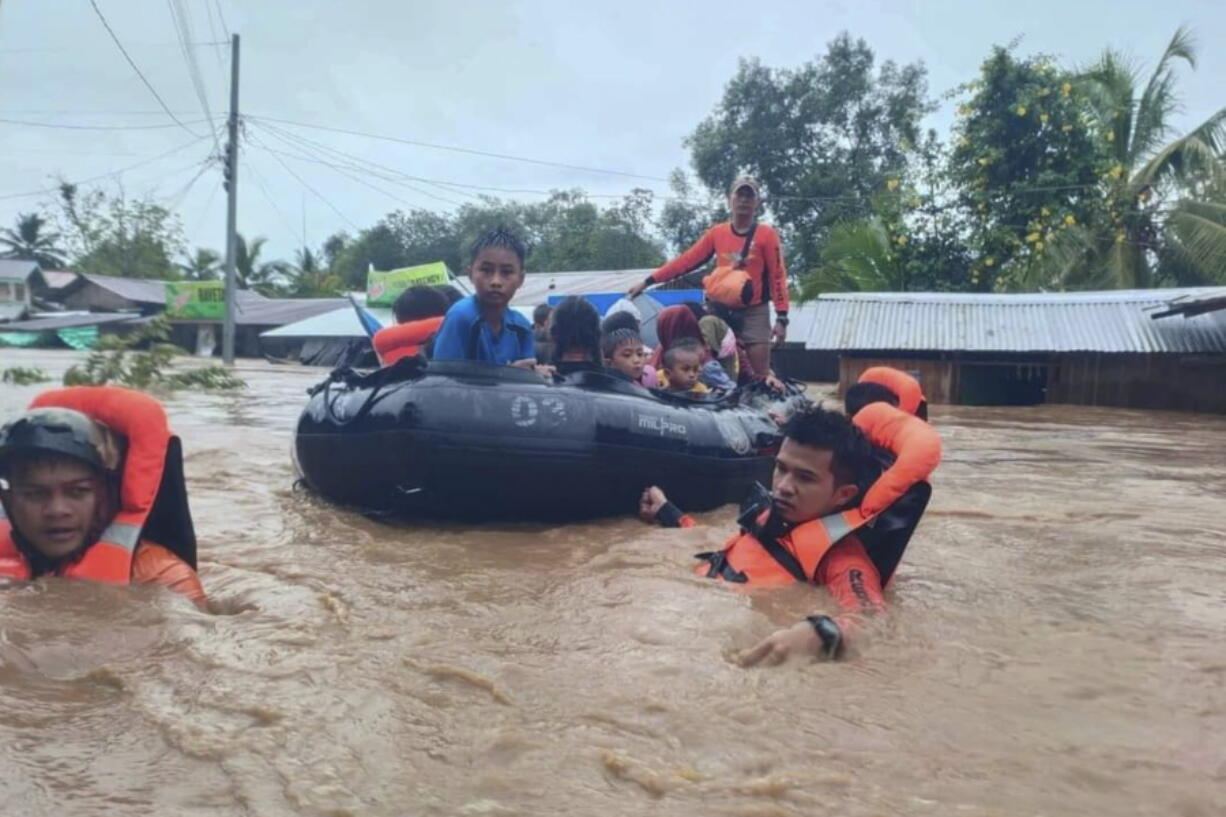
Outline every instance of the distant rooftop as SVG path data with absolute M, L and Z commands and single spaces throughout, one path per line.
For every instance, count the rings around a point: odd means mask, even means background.
M 1199 298 L 1223 291 L 1219 288 L 1196 288 L 1098 291 L 1091 292 L 1002 294 L 942 293 L 830 293 L 792 308 L 791 340 L 804 342 L 806 349 L 830 351 L 862 350 L 984 352 L 1226 353 L 1226 313 L 1206 314 L 1178 321 L 1150 319 L 1152 315 L 1174 299 Z

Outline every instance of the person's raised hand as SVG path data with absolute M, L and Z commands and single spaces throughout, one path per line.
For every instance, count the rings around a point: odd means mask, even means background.
M 661 489 L 656 486 L 651 486 L 645 489 L 640 499 L 639 512 L 644 521 L 655 522 L 659 512 L 669 500 Z
M 739 654 L 737 661 L 743 668 L 757 665 L 774 666 L 783 663 L 792 655 L 802 655 L 815 658 L 821 654 L 822 642 L 812 625 L 807 621 L 803 621 L 791 627 L 776 631 L 754 647 Z
M 627 291 L 626 296 L 628 299 L 633 300 L 644 292 L 647 286 L 647 281 L 641 281 L 633 286 Z

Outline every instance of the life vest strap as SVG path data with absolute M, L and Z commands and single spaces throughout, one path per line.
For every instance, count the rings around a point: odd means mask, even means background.
M 719 578 L 732 583 L 748 583 L 748 578 L 746 574 L 733 568 L 728 561 L 726 551 L 710 551 L 695 554 L 695 558 L 709 562 L 709 567 L 705 578 Z

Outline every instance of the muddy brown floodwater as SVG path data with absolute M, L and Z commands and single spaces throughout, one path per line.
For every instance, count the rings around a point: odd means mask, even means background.
M 564 526 L 384 525 L 294 491 L 289 451 L 295 419 L 319 371 L 250 363 L 241 367 L 252 388 L 238 396 L 182 394 L 167 400 L 173 427 L 184 438 L 189 486 L 201 548 L 201 577 L 220 614 L 208 615 L 163 592 L 50 581 L 0 590 L 0 815 L 794 815 L 1204 815 L 1226 812 L 1226 418 L 1057 406 L 1021 409 L 937 407 L 933 418 L 947 445 L 932 504 L 891 591 L 892 611 L 874 623 L 853 659 L 833 665 L 799 660 L 781 668 L 740 670 L 730 653 L 828 603 L 819 591 L 798 588 L 751 599 L 689 575 L 690 554 L 721 544 L 733 521 L 731 508 L 703 515 L 697 530 L 655 530 L 627 518 Z M 2 365 L 37 365 L 58 376 L 74 358 L 70 353 L 1 350 Z M 0 386 L 0 417 L 15 414 L 39 388 Z

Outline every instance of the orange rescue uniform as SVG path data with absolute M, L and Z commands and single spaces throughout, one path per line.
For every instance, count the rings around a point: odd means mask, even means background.
M 111 583 L 160 584 L 185 595 L 202 607 L 206 603 L 204 591 L 193 568 L 162 545 L 140 538 L 157 497 L 171 438 L 164 409 L 156 400 L 142 393 L 115 387 L 97 387 L 75 387 L 50 390 L 36 397 L 29 408 L 59 407 L 77 410 L 125 437 L 128 443 L 120 485 L 120 509 L 96 542 L 92 543 L 77 560 L 55 571 L 60 577 Z M 0 576 L 26 581 L 31 578 L 31 567 L 14 540 L 11 523 L 0 510 Z
M 749 307 L 769 300 L 773 302 L 776 312 L 787 313 L 789 306 L 787 275 L 778 234 L 772 226 L 758 223 L 744 268 L 754 282 L 754 294 Z M 649 277 L 653 283 L 663 283 L 693 271 L 707 263 L 712 257 L 716 257 L 717 265 L 734 266 L 744 247 L 746 234 L 737 234 L 729 221 L 711 228 L 693 245 L 680 255 L 656 270 Z

